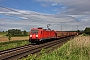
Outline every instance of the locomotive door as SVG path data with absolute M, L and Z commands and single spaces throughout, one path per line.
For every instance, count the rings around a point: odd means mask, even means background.
M 41 30 L 41 40 L 43 37 L 43 32 Z

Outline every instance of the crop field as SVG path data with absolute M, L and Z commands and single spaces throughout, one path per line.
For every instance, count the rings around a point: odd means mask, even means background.
M 28 40 L 30 38 L 27 36 L 25 37 L 11 37 L 11 40 L 10 41 L 19 40 Z M 5 42 L 9 41 L 8 39 L 8 37 L 0 37 L 0 42 Z
M 0 32 L 0 42 L 8 42 L 9 41 L 7 36 L 6 37 L 7 32 Z M 11 37 L 11 40 L 10 41 L 21 40 L 28 40 L 29 38 L 29 36 L 24 36 L 20 37 Z

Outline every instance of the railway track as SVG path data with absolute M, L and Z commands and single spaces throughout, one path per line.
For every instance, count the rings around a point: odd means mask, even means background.
M 45 49 L 46 49 L 56 45 L 58 44 L 59 45 L 60 44 L 61 45 L 66 42 L 71 38 L 69 37 L 65 37 L 67 38 L 64 38 L 56 40 L 50 42 L 42 43 L 44 44 L 34 45 L 29 45 L 31 44 L 19 47 L 6 50 L 0 51 L 0 60 L 18 60 L 16 59 L 21 58 L 27 56 L 27 55 L 37 53 L 41 51 L 43 47 Z

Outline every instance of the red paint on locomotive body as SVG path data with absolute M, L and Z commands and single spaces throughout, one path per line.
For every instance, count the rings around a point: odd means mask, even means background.
M 57 36 L 56 32 L 53 30 L 49 30 L 41 28 L 32 28 L 30 32 L 29 40 L 30 42 L 37 41 L 42 41 L 48 39 L 56 38 Z

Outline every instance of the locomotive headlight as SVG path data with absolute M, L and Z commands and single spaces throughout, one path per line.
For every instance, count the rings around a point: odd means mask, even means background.
M 32 37 L 32 35 L 29 36 Z
M 35 36 L 38 37 L 38 35 Z

